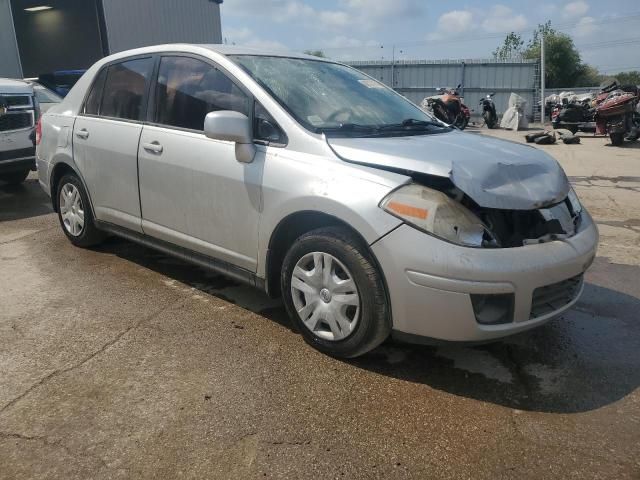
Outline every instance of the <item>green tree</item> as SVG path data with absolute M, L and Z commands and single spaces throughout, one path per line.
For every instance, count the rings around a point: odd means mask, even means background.
M 520 35 L 513 32 L 508 34 L 502 44 L 492 53 L 495 59 L 506 59 L 520 54 L 527 59 L 540 59 L 540 41 L 544 36 L 545 48 L 545 76 L 546 86 L 550 88 L 568 88 L 582 86 L 596 86 L 602 81 L 602 75 L 593 67 L 583 63 L 580 55 L 572 39 L 569 35 L 557 31 L 552 27 L 551 20 L 545 23 L 538 25 L 526 47 Z
M 322 58 L 326 58 L 326 56 L 322 50 L 305 50 L 303 53 L 314 56 Z
M 594 67 L 590 65 L 583 64 L 581 68 L 577 77 L 572 86 L 577 87 L 586 87 L 599 86 L 604 79 L 604 76 Z
M 524 58 L 535 59 L 540 59 L 540 40 L 544 37 L 545 47 L 545 75 L 546 85 L 550 88 L 570 87 L 575 86 L 576 81 L 584 75 L 585 67 L 571 37 L 568 35 L 555 31 L 551 26 L 551 21 L 538 26 L 529 42 L 527 47 L 523 54 Z
M 621 72 L 615 75 L 613 75 L 618 81 L 621 85 L 640 85 L 640 71 L 630 71 L 626 72 Z
M 510 32 L 506 37 L 502 45 L 497 48 L 493 53 L 493 57 L 496 59 L 503 60 L 507 59 L 521 56 L 524 44 L 522 37 L 514 32 Z

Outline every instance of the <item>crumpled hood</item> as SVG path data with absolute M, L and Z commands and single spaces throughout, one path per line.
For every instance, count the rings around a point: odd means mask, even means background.
M 328 142 L 335 152 L 345 161 L 376 167 L 388 168 L 394 170 L 413 172 L 448 178 L 479 205 L 488 208 L 519 210 L 528 210 L 559 202 L 565 198 L 570 188 L 566 175 L 556 160 L 541 150 L 522 144 L 475 134 L 454 131 L 447 133 L 413 136 L 374 138 L 327 138 Z

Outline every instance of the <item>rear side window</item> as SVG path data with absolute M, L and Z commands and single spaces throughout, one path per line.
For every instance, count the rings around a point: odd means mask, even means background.
M 107 72 L 99 114 L 100 116 L 133 120 L 143 120 L 143 103 L 147 83 L 153 64 L 153 58 L 144 58 L 131 60 L 109 66 Z
M 102 98 L 102 94 L 107 72 L 107 68 L 103 68 L 100 72 L 96 78 L 94 82 L 90 93 L 85 103 L 84 113 L 88 115 L 98 115 L 99 113 L 100 103 Z
M 155 123 L 176 127 L 200 131 L 204 129 L 204 119 L 209 112 L 224 110 L 230 110 L 242 113 L 248 116 L 249 110 L 249 97 L 222 72 L 209 64 L 194 58 L 186 57 L 172 57 L 168 56 L 161 59 L 158 75 L 155 97 Z

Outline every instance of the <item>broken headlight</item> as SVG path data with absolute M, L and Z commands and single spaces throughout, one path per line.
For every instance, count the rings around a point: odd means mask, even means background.
M 482 246 L 486 235 L 490 238 L 488 231 L 479 218 L 461 204 L 441 192 L 414 183 L 406 185 L 394 191 L 384 198 L 380 205 L 384 210 L 417 228 L 442 239 L 459 245 L 477 247 Z
M 579 216 L 581 214 L 582 210 L 582 206 L 580 202 L 576 193 L 573 188 L 570 188 L 570 190 L 568 194 L 567 199 L 575 216 Z

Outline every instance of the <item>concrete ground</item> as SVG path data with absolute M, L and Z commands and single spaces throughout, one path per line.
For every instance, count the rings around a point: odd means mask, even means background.
M 586 276 L 585 294 L 574 309 L 537 330 L 489 346 L 426 348 L 389 343 L 354 361 L 337 361 L 312 350 L 292 331 L 280 304 L 251 289 L 117 238 L 93 250 L 76 249 L 67 241 L 33 175 L 23 187 L 0 186 L 0 479 L 244 478 L 533 478 L 640 478 L 640 144 L 612 148 L 605 139 L 586 136 L 580 145 L 541 146 L 562 163 L 578 193 L 601 227 L 599 256 Z M 523 133 L 496 131 L 489 134 L 521 141 Z

